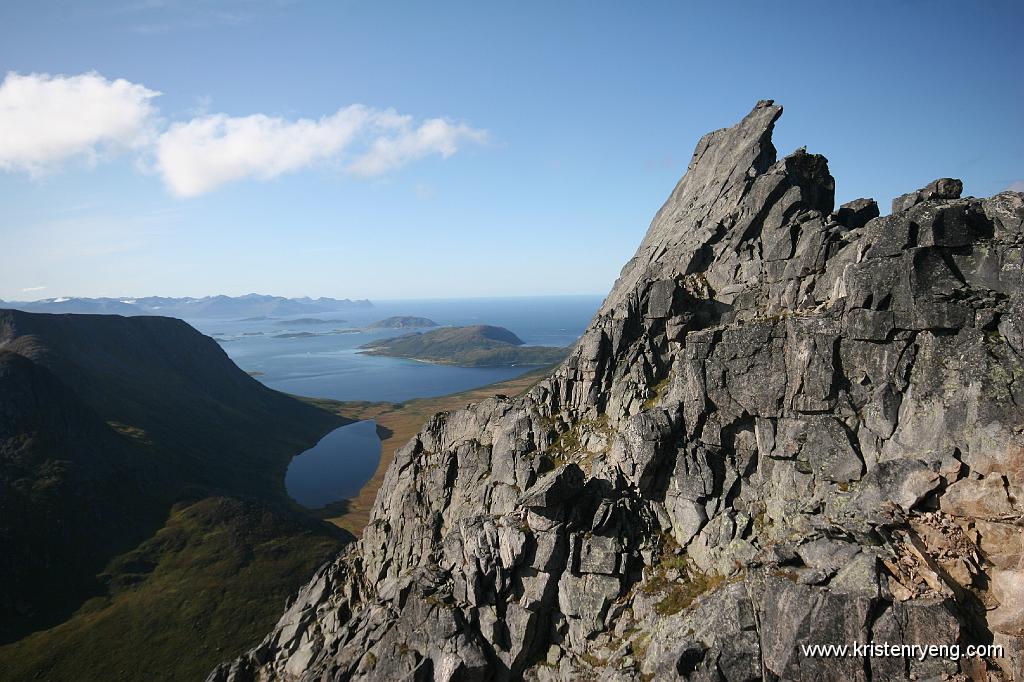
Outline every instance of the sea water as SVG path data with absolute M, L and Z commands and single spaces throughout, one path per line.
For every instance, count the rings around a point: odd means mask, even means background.
M 415 398 L 445 395 L 513 378 L 533 367 L 466 368 L 434 364 L 404 359 L 365 355 L 357 347 L 372 340 L 396 336 L 418 330 L 403 329 L 369 330 L 363 328 L 378 320 L 397 315 L 427 317 L 442 325 L 455 326 L 485 324 L 507 327 L 529 345 L 566 346 L 574 344 L 601 303 L 599 296 L 553 296 L 518 298 L 374 301 L 374 307 L 261 320 L 189 320 L 195 327 L 217 339 L 234 362 L 271 388 L 293 394 L 331 399 L 399 402 Z M 329 321 L 323 325 L 280 324 L 303 316 Z

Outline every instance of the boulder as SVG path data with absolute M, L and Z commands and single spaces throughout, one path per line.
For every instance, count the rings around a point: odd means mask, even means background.
M 857 229 L 862 227 L 870 221 L 880 215 L 878 204 L 874 199 L 868 199 L 862 198 L 841 205 L 836 214 L 836 220 L 848 229 Z

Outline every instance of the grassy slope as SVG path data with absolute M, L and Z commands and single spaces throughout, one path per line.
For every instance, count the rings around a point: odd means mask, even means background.
M 279 618 L 286 598 L 303 585 L 316 567 L 336 551 L 339 543 L 299 516 L 272 511 L 262 504 L 212 496 L 189 505 L 177 505 L 164 528 L 133 551 L 115 559 L 108 567 L 109 594 L 86 602 L 72 618 L 58 626 L 0 648 L 0 669 L 3 680 L 202 680 L 217 663 L 233 658 L 259 641 Z
M 23 357 L 33 358 L 74 390 L 95 416 L 99 428 L 77 418 L 76 427 L 52 447 L 23 447 L 56 432 L 72 412 L 40 383 L 22 380 L 15 395 L 3 394 L 19 419 L 0 422 L 0 456 L 13 485 L 53 486 L 54 472 L 74 471 L 64 461 L 82 462 L 82 468 L 99 460 L 89 447 L 105 422 L 115 428 L 105 438 L 125 449 L 146 477 L 147 461 L 155 468 L 144 497 L 116 516 L 90 514 L 86 535 L 98 539 L 119 538 L 117 552 L 104 554 L 96 565 L 83 563 L 82 556 L 47 556 L 69 544 L 48 531 L 16 539 L 28 556 L 43 556 L 47 576 L 40 588 L 23 589 L 20 583 L 1 586 L 50 610 L 59 624 L 0 647 L 0 680 L 202 679 L 216 664 L 255 644 L 279 617 L 283 602 L 345 541 L 343 531 L 299 511 L 284 492 L 284 473 L 291 457 L 346 420 L 264 387 L 236 367 L 216 344 L 179 321 L 162 318 L 30 315 L 0 311 L 0 341 Z M 51 494 L 14 510 L 40 528 L 50 519 L 79 519 L 83 512 L 68 495 Z M 100 487 L 105 478 L 61 474 L 57 484 L 119 501 L 125 487 Z M 101 589 L 76 589 L 55 606 L 44 600 L 48 589 L 87 577 Z M 140 504 L 157 520 L 144 535 L 137 536 Z M 14 370 L 27 364 L 12 356 Z M 54 415 L 33 406 L 54 407 Z

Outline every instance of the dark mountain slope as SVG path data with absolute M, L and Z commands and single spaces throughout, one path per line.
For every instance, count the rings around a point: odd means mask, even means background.
M 106 591 L 84 603 L 71 619 L 0 649 L 0 679 L 7 681 L 35 680 L 131 682 L 142 680 L 201 680 L 210 667 L 228 651 L 241 651 L 254 643 L 273 624 L 281 605 L 323 562 L 337 551 L 339 541 L 306 519 L 251 500 L 213 496 L 188 504 L 174 505 L 163 528 L 132 550 L 116 557 L 99 577 Z
M 166 511 L 169 476 L 115 432 L 67 386 L 45 368 L 13 352 L 0 349 L 0 644 L 25 632 L 62 619 L 82 596 L 99 590 L 94 578 L 109 557 L 132 547 L 162 524 Z
M 0 347 L 17 352 L 46 367 L 76 391 L 103 419 L 131 432 L 154 446 L 158 454 L 191 482 L 248 493 L 275 494 L 281 490 L 279 452 L 316 437 L 341 422 L 336 416 L 269 389 L 238 368 L 215 342 L 182 321 L 173 318 L 35 314 L 0 310 Z
M 255 601 L 258 595 L 284 595 L 343 541 L 344 533 L 298 511 L 285 494 L 283 480 L 289 459 L 347 420 L 265 387 L 235 366 L 214 341 L 172 318 L 39 314 L 0 310 L 0 580 L 0 608 L 4 609 L 2 642 L 22 638 L 0 648 L 0 670 L 19 671 L 14 679 L 30 678 L 48 669 L 51 661 L 63 661 L 59 678 L 92 679 L 141 679 L 160 672 L 186 671 L 225 649 L 241 648 L 253 624 L 271 615 Z M 196 650 L 193 658 L 168 671 L 165 664 L 181 646 Z M 183 619 L 185 602 L 189 611 L 218 611 L 215 619 Z M 94 667 L 83 665 L 82 650 L 88 648 Z M 133 633 L 152 632 L 152 639 L 140 643 Z M 217 643 L 200 655 L 196 647 L 204 643 Z

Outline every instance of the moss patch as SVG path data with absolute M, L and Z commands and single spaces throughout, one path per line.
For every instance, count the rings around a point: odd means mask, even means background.
M 660 403 L 666 394 L 671 383 L 671 374 L 656 384 L 651 388 L 653 394 L 642 403 L 642 410 L 647 410 L 651 409 Z
M 655 605 L 655 611 L 660 615 L 671 615 L 679 612 L 687 608 L 701 595 L 712 591 L 722 584 L 724 580 L 723 576 L 712 574 L 705 574 L 694 571 L 687 573 L 681 580 L 671 584 L 665 594 L 664 598 Z
M 724 576 L 713 574 L 703 574 L 690 561 L 685 553 L 677 553 L 678 545 L 670 535 L 664 535 L 662 541 L 661 558 L 654 568 L 653 574 L 639 587 L 644 594 L 662 597 L 655 605 L 655 611 L 662 616 L 675 614 L 687 608 L 701 595 L 712 591 L 719 587 L 725 580 Z M 679 572 L 679 578 L 669 579 L 668 574 L 673 571 Z

